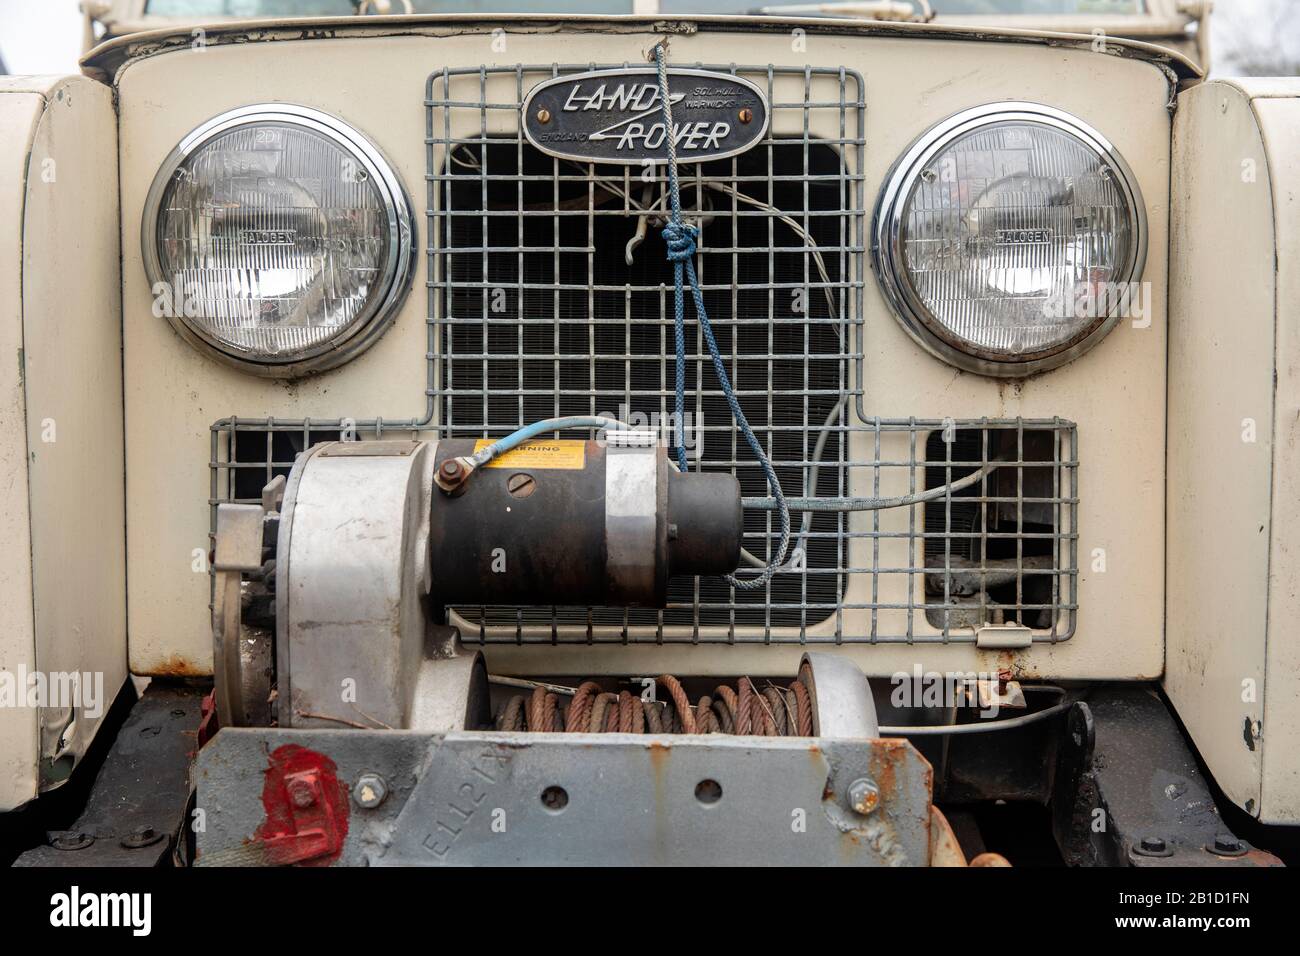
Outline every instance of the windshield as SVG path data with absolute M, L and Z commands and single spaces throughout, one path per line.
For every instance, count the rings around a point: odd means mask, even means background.
M 222 17 L 238 18 L 349 15 L 355 10 L 352 0 L 147 0 L 146 12 L 153 15 L 182 18 Z M 983 15 L 1135 14 L 1143 12 L 1144 0 L 930 0 L 937 15 Z M 633 0 L 411 0 L 414 11 L 424 13 L 573 13 L 616 14 L 633 12 Z M 667 14 L 690 13 L 730 14 L 752 12 L 763 6 L 780 6 L 784 0 L 659 0 L 659 12 Z M 402 12 L 401 0 L 392 0 L 392 12 Z

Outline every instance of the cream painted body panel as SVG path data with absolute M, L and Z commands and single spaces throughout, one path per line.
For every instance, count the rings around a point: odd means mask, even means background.
M 808 34 L 806 52 L 794 50 L 786 33 L 712 33 L 702 24 L 699 33 L 671 38 L 674 61 L 841 65 L 865 77 L 867 209 L 892 161 L 925 128 L 964 108 L 1002 99 L 1034 100 L 1074 113 L 1109 137 L 1137 173 L 1151 226 L 1147 269 L 1153 300 L 1149 327 L 1122 323 L 1096 350 L 1066 367 L 1022 383 L 999 382 L 957 371 L 926 354 L 904 334 L 865 271 L 865 407 L 883 417 L 1056 417 L 1077 421 L 1080 435 L 1080 610 L 1074 639 L 1021 651 L 980 652 L 971 646 L 846 645 L 843 650 L 872 674 L 891 673 L 915 664 L 946 670 L 1012 670 L 1026 676 L 1135 679 L 1156 677 L 1162 671 L 1166 268 L 1170 116 L 1168 74 L 1150 63 L 1072 48 L 966 40 Z M 493 50 L 490 24 L 447 38 L 416 36 L 276 41 L 178 50 L 128 62 L 117 75 L 120 90 L 125 328 L 129 562 L 132 670 L 142 673 L 207 673 L 211 666 L 207 575 L 193 570 L 194 553 L 207 550 L 209 425 L 225 416 L 410 419 L 423 416 L 427 295 L 421 293 L 428 261 L 421 255 L 415 288 L 393 327 L 371 351 L 340 369 L 290 385 L 261 380 L 225 368 L 189 348 L 151 309 L 151 294 L 141 265 L 139 226 L 145 194 L 162 159 L 193 127 L 226 109 L 270 99 L 309 105 L 338 115 L 370 137 L 392 160 L 413 196 L 425 244 L 425 82 L 433 69 L 497 64 L 642 61 L 659 36 L 621 26 L 560 37 L 511 25 L 505 50 Z M 492 667 L 517 672 L 588 673 L 609 672 L 792 673 L 800 647 L 638 647 L 488 648 Z M 1094 549 L 1105 549 L 1105 571 L 1092 571 Z
M 25 404 L 22 371 L 22 228 L 27 162 L 35 130 L 46 102 L 41 92 L 0 92 L 0 142 L 6 146 L 0 154 L 0 543 L 0 617 L 6 624 L 0 631 L 0 680 L 16 681 L 18 672 L 35 670 L 35 643 L 32 602 Z M 37 795 L 38 735 L 37 710 L 23 706 L 0 706 L 0 811 L 20 806 Z
M 1277 251 L 1276 387 L 1274 413 L 1272 492 L 1272 529 L 1269 566 L 1268 637 L 1266 644 L 1263 722 L 1263 774 L 1260 815 L 1265 822 L 1300 824 L 1300 628 L 1296 627 L 1300 617 L 1300 310 L 1296 307 L 1300 300 L 1300 80 L 1295 80 L 1289 98 L 1261 96 L 1252 101 L 1263 135 L 1273 183 L 1273 204 Z
M 1206 84 L 1180 95 L 1174 138 L 1173 221 L 1169 379 L 1168 603 L 1166 688 L 1217 783 L 1233 802 L 1268 823 L 1300 823 L 1300 754 L 1293 743 L 1300 732 L 1300 648 L 1294 625 L 1300 606 L 1300 569 L 1294 540 L 1300 529 L 1300 458 L 1296 448 L 1300 395 L 1296 319 L 1291 307 L 1300 291 L 1295 259 L 1300 253 L 1300 134 L 1300 83 L 1289 83 L 1290 98 L 1280 98 L 1277 81 Z
M 7 130 L 3 142 L 31 144 L 5 162 L 21 161 L 21 176 L 4 179 L 5 229 L 21 230 L 21 244 L 5 245 L 4 269 L 21 273 L 21 287 L 5 285 L 3 343 L 4 419 L 2 423 L 4 571 L 0 591 L 6 628 L 0 639 L 0 667 L 22 664 L 29 673 L 89 675 L 97 714 L 62 706 L 0 708 L 0 810 L 62 783 L 91 742 L 105 712 L 126 678 L 126 613 L 119 246 L 115 117 L 111 89 L 83 77 L 43 80 L 40 94 L 0 95 L 3 120 L 29 123 L 28 139 L 17 128 Z M 9 104 L 22 96 L 20 110 Z

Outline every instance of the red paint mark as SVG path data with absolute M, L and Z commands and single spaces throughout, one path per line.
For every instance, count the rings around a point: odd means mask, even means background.
M 267 816 L 254 837 L 264 845 L 269 863 L 276 865 L 301 864 L 311 866 L 327 866 L 339 859 L 348 830 L 349 801 L 347 786 L 338 780 L 336 764 L 325 755 L 294 744 L 287 744 L 276 749 L 269 756 L 270 763 L 265 773 L 262 801 Z
M 201 704 L 201 720 L 197 732 L 197 743 L 200 748 L 206 744 L 216 733 L 219 728 L 219 724 L 215 708 L 215 690 L 203 697 Z

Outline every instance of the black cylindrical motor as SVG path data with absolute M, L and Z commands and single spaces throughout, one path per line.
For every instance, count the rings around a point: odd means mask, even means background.
M 605 441 L 535 440 L 476 469 L 454 496 L 436 491 L 432 508 L 431 544 L 434 557 L 433 597 L 442 604 L 622 606 L 665 606 L 670 576 L 727 573 L 738 567 L 743 529 L 740 488 L 733 475 L 679 472 L 669 465 L 664 449 L 645 433 L 609 433 Z M 450 439 L 438 443 L 435 467 L 472 455 L 486 440 Z

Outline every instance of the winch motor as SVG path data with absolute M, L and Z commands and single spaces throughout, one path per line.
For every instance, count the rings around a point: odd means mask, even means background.
M 456 605 L 665 606 L 671 576 L 725 574 L 739 565 L 743 527 L 740 486 L 731 474 L 682 473 L 670 463 L 654 432 L 609 431 L 601 441 L 542 440 L 521 445 L 468 469 L 484 440 L 326 442 L 299 456 L 287 480 L 269 484 L 262 505 L 227 504 L 218 508 L 214 618 L 218 715 L 225 725 L 336 726 L 358 720 L 340 709 L 340 687 L 366 681 L 364 725 L 461 730 L 467 701 L 437 703 L 451 686 L 478 687 L 481 679 L 438 680 L 438 674 L 458 665 L 482 673 L 480 656 L 457 656 L 435 644 L 446 641 L 446 608 Z

